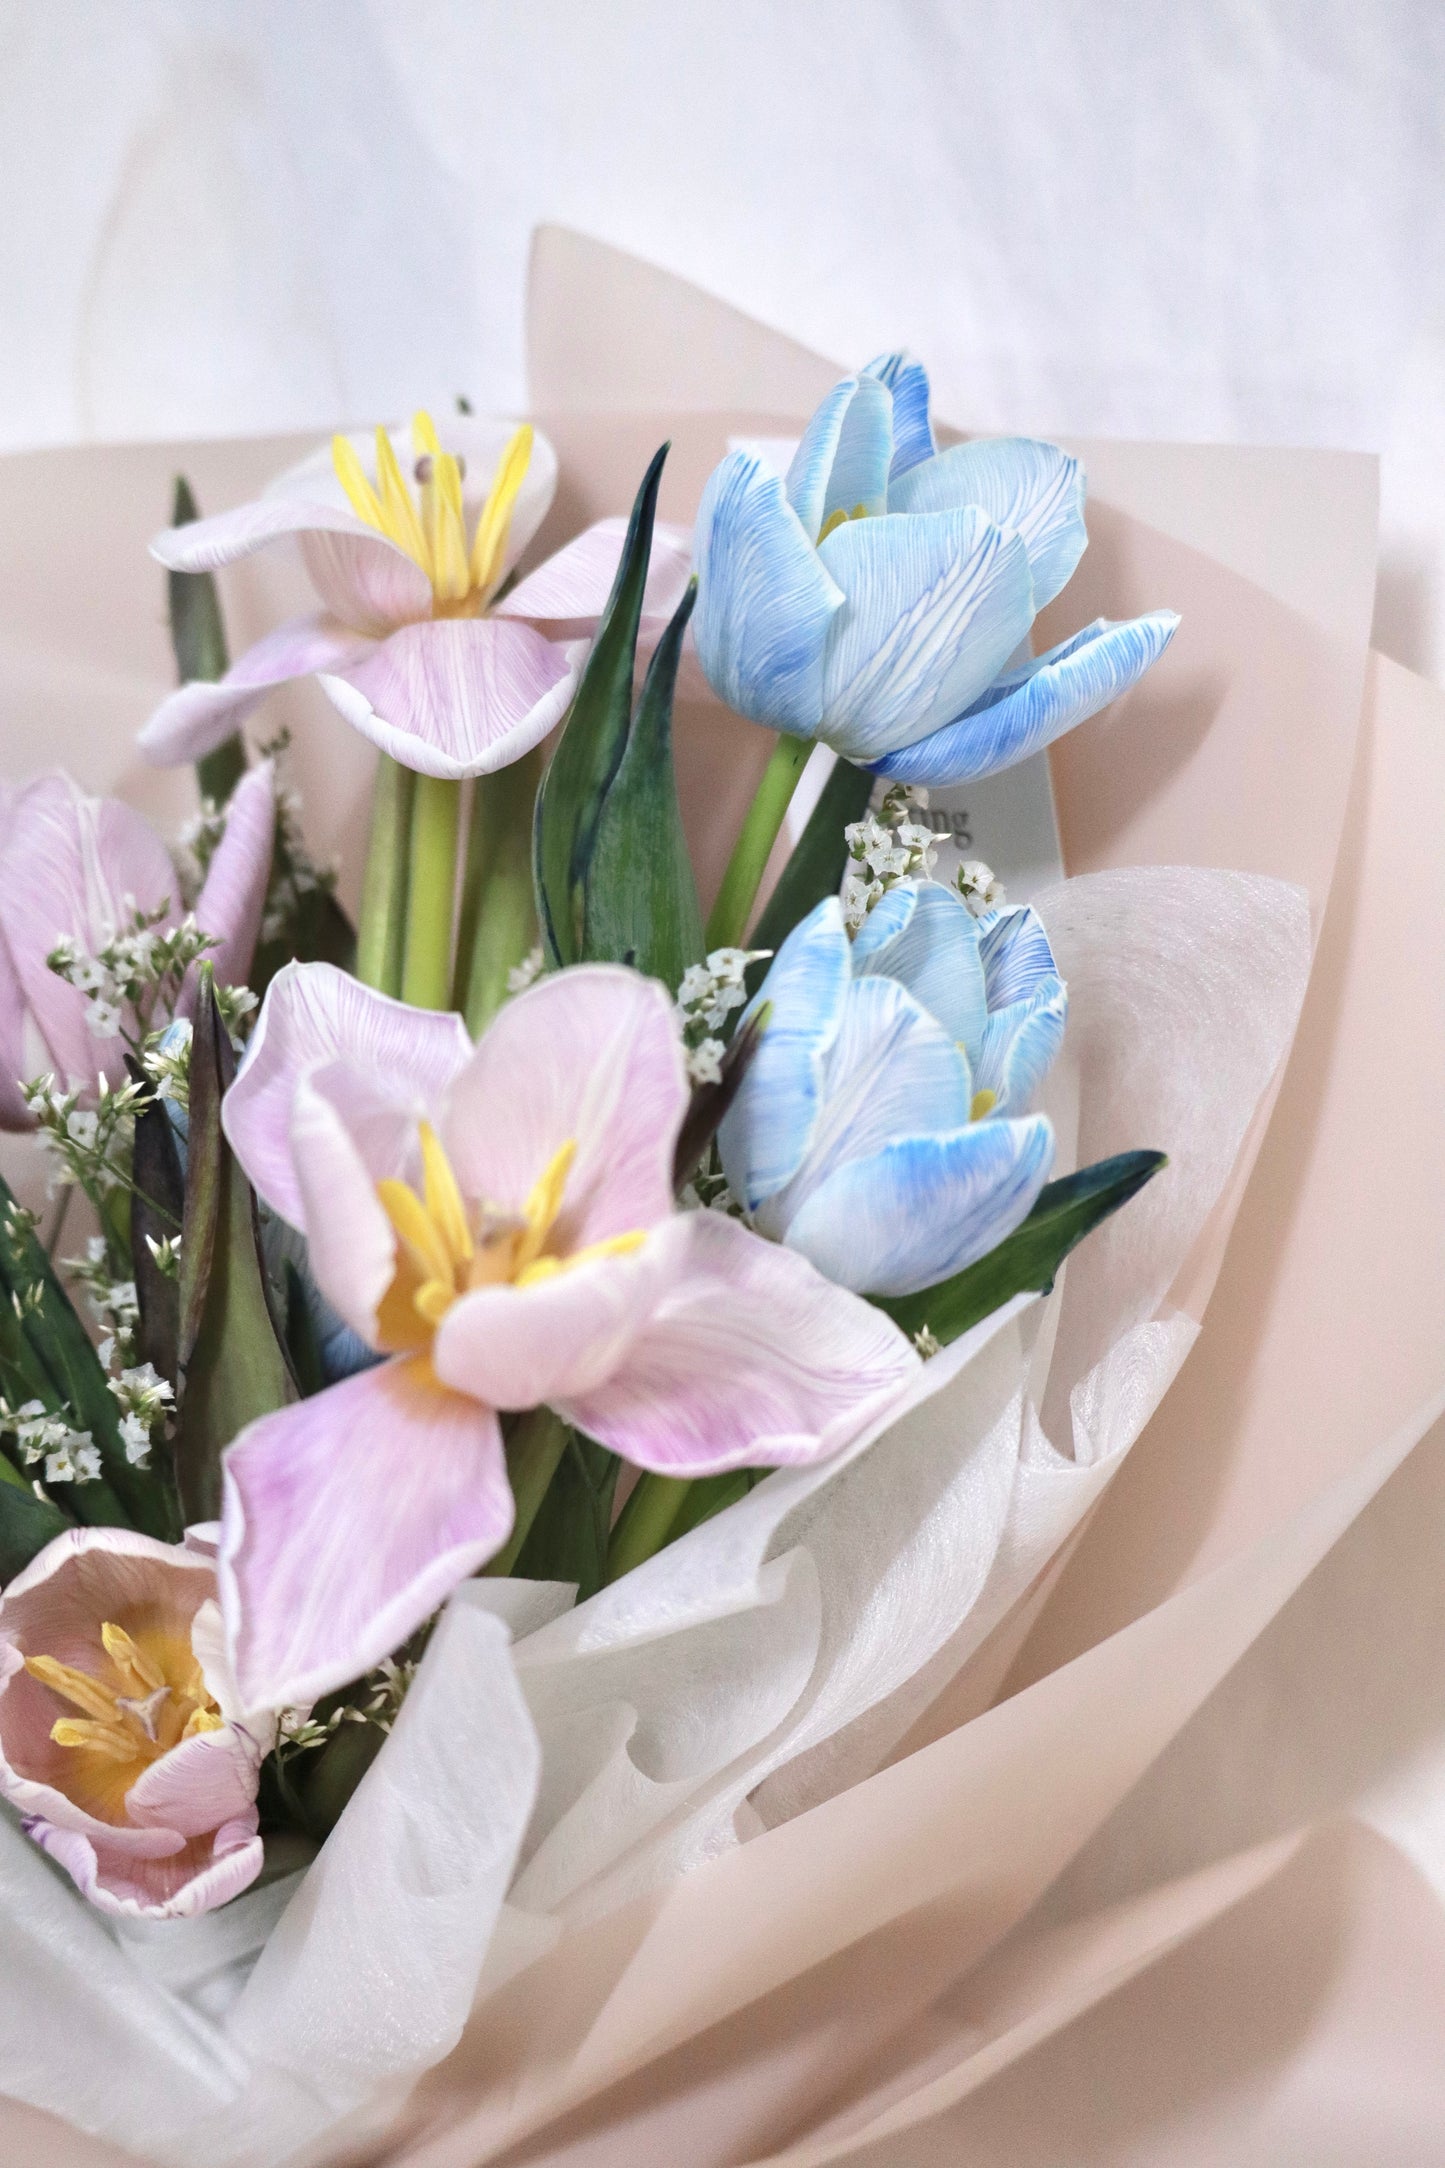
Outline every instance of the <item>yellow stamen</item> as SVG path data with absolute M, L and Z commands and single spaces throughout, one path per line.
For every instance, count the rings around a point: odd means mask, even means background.
M 353 446 L 346 437 L 338 434 L 332 440 L 333 467 L 354 510 L 361 519 L 383 533 L 389 531 L 382 507 Z
M 583 1264 L 605 1257 L 633 1253 L 646 1242 L 646 1231 L 638 1228 L 582 1247 L 565 1257 L 541 1256 L 515 1273 L 514 1284 L 520 1287 L 532 1285 Z
M 116 1713 L 116 1696 L 93 1677 L 46 1655 L 24 1658 L 26 1670 L 44 1685 L 102 1724 L 114 1720 Z
M 50 1735 L 53 1742 L 63 1747 L 84 1749 L 99 1753 L 118 1762 L 129 1762 L 137 1759 L 137 1744 L 134 1738 L 122 1728 L 101 1722 L 75 1719 L 60 1719 L 53 1725 Z
M 101 1639 L 106 1652 L 126 1682 L 127 1690 L 136 1695 L 151 1694 L 167 1684 L 160 1666 L 139 1648 L 130 1635 L 117 1625 L 107 1622 L 101 1626 Z
M 970 1111 L 970 1120 L 980 1120 L 990 1113 L 997 1102 L 997 1093 L 990 1088 L 981 1088 L 973 1094 Z
M 836 507 L 827 517 L 820 529 L 818 539 L 819 544 L 840 527 L 851 520 L 857 520 L 868 516 L 866 506 L 859 502 L 851 512 L 841 507 Z
M 484 596 L 492 592 L 503 564 L 513 509 L 530 464 L 535 434 L 530 424 L 522 424 L 514 433 L 504 451 L 486 501 L 480 515 L 472 549 L 471 582 Z
M 470 1260 L 475 1250 L 461 1193 L 443 1147 L 430 1123 L 422 1122 L 419 1127 L 424 1174 L 425 1209 L 440 1231 L 452 1257 L 460 1261 Z
M 514 1279 L 540 1255 L 559 1213 L 567 1179 L 576 1156 L 577 1144 L 576 1139 L 569 1139 L 560 1146 L 531 1190 L 523 1208 L 525 1230 L 518 1244 L 513 1270 Z
M 378 1196 L 397 1236 L 418 1272 L 427 1280 L 451 1281 L 454 1262 L 441 1230 L 436 1226 L 422 1200 L 408 1184 L 398 1179 L 387 1178 L 377 1183 Z
M 376 451 L 385 531 L 431 576 L 431 561 L 422 525 L 387 431 L 379 427 L 376 431 Z

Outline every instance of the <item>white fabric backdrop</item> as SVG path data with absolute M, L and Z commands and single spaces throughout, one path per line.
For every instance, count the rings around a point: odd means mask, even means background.
M 906 341 L 930 361 L 944 411 L 965 424 L 1069 433 L 1345 444 L 1386 455 L 1380 641 L 1401 660 L 1445 679 L 1445 17 L 1433 0 L 913 0 L 133 0 L 0 0 L 0 446 L 318 426 L 405 410 L 420 394 L 505 406 L 522 399 L 522 295 L 529 231 L 546 218 L 574 225 L 680 272 L 826 353 L 855 358 Z

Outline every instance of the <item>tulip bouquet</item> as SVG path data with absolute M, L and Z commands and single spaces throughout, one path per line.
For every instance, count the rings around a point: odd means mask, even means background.
M 1205 938 L 1215 974 L 1244 922 L 1256 974 L 1288 895 L 1242 876 L 1108 876 L 1015 906 L 983 863 L 938 881 L 927 794 L 1024 761 L 1136 683 L 1172 638 L 1173 614 L 1098 621 L 1036 657 L 1029 633 L 1084 551 L 1083 476 L 1074 458 L 1031 439 L 935 445 L 924 369 L 892 354 L 836 385 L 786 458 L 742 442 L 711 473 L 691 532 L 658 522 L 659 450 L 631 509 L 529 562 L 558 468 L 542 435 L 464 414 L 332 443 L 243 507 L 200 519 L 186 487 L 153 552 L 167 568 L 180 683 L 141 732 L 152 761 L 197 764 L 203 808 L 175 858 L 136 813 L 51 776 L 13 793 L 0 860 L 0 1119 L 46 1157 L 52 1203 L 0 1202 L 0 1796 L 123 1944 L 153 1923 L 199 1938 L 253 1906 L 216 2009 L 237 2025 L 339 1907 L 364 1946 L 352 1853 L 399 1797 L 425 1823 L 429 1752 L 460 1723 L 474 1796 L 457 1825 L 488 1865 L 438 2021 L 406 2071 L 445 2052 L 487 1962 L 505 1978 L 546 1943 L 496 1937 L 496 1922 L 589 1917 L 878 1765 L 955 1653 L 1041 1572 L 1093 1492 L 1063 1498 L 1041 1429 L 1022 1457 L 1041 1482 L 1023 1527 L 1010 1520 L 1028 1378 L 1047 1371 L 1064 1259 L 1165 1164 L 1149 1134 L 1075 1171 L 1061 1053 L 1076 976 L 1100 1036 L 1098 988 L 1128 971 L 1178 976 Z M 305 674 L 379 753 L 356 928 L 305 847 L 297 804 L 238 730 L 276 685 Z M 679 808 L 672 733 L 679 676 L 777 738 L 706 914 Z M 1118 1288 L 1074 1408 L 1076 1466 L 1106 1476 L 1188 1344 Z M 228 663 L 214 573 L 249 552 L 297 544 L 321 605 Z M 857 1532 L 922 1485 L 946 1542 L 907 1602 Z M 271 2131 L 212 2157 L 276 2158 L 365 2093 L 352 2074 L 321 2115 L 277 2094 Z M 618 1696 L 663 1741 L 618 1779 Z M 1247 1115 L 1279 1050 L 1264 1028 L 1247 1074 L 1219 1061 Z M 815 747 L 838 756 L 806 820 L 785 819 Z M 1127 1341 L 1128 1410 L 1104 1357 Z M 1110 1060 L 1148 1068 L 1115 1027 Z M 907 1614 L 885 1656 L 877 1615 Z

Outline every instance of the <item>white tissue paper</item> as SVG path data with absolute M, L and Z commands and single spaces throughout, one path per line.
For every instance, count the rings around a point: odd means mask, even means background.
M 1170 1166 L 1077 1251 L 1048 1299 L 1020 1298 L 930 1361 L 884 1430 L 823 1467 L 775 1472 L 743 1500 L 579 1607 L 556 1585 L 472 1580 L 450 1600 L 390 1738 L 312 1866 L 204 1918 L 124 1928 L 92 1911 L 12 1824 L 0 1824 L 0 1908 L 7 1960 L 0 1982 L 0 2089 L 172 2168 L 256 2168 L 294 2158 L 323 2161 L 333 2126 L 385 2115 L 405 2087 L 453 2047 L 474 2004 L 574 1928 L 872 1773 L 1032 1586 L 1117 1469 L 1192 1346 L 1198 1321 L 1169 1307 L 1169 1291 L 1222 1191 L 1291 1040 L 1309 972 L 1310 920 L 1303 892 L 1259 876 L 1172 867 L 1103 872 L 1061 884 L 1036 899 L 1071 993 L 1068 1038 L 1046 1098 L 1061 1138 L 1058 1172 L 1137 1145 L 1166 1150 Z

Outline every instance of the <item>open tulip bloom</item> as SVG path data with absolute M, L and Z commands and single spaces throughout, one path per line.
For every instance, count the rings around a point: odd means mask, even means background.
M 715 469 L 703 495 L 695 532 L 699 592 L 693 627 L 701 665 L 717 695 L 740 713 L 798 738 L 823 742 L 859 766 L 907 783 L 943 786 L 985 776 L 1029 757 L 1106 705 L 1143 675 L 1170 641 L 1178 619 L 1165 609 L 1122 624 L 1100 620 L 1041 656 L 1019 659 L 1037 613 L 1064 588 L 1085 546 L 1084 477 L 1078 461 L 1051 444 L 1025 438 L 982 439 L 937 451 L 930 420 L 928 378 L 921 364 L 895 352 L 836 385 L 813 415 L 783 478 L 755 452 L 736 449 Z
M 94 1212 L 85 1258 L 53 1261 L 36 1215 L 0 1188 L 0 1649 L 0 1794 L 89 1900 L 124 1917 L 184 1917 L 225 1902 L 256 1878 L 270 1836 L 323 1842 L 376 1752 L 460 1582 L 487 1573 L 595 1594 L 626 1577 L 645 1609 L 648 1562 L 716 1517 L 724 1549 L 766 1474 L 879 1452 L 939 1350 L 1050 1281 L 1070 1249 L 1162 1163 L 1142 1150 L 1054 1179 L 1055 1132 L 1036 1102 L 1065 1034 L 1068 999 L 1044 925 L 971 864 L 953 889 L 929 878 L 930 833 L 909 819 L 911 783 L 980 775 L 1033 752 L 1137 679 L 1171 637 L 1170 613 L 1094 627 L 1028 660 L 1033 615 L 1066 583 L 1085 541 L 1078 463 L 1026 439 L 935 449 L 923 369 L 894 355 L 838 385 L 810 422 L 784 479 L 742 450 L 716 468 L 692 531 L 656 524 L 660 452 L 628 518 L 599 521 L 520 574 L 557 480 L 552 449 L 530 429 L 467 417 L 334 441 L 249 504 L 162 534 L 181 682 L 141 732 L 152 759 L 206 763 L 185 914 L 178 863 L 138 814 L 52 775 L 9 794 L 0 846 L 0 1127 L 26 1131 Z M 382 753 L 356 935 L 310 862 L 270 759 L 249 768 L 237 727 L 277 684 L 308 673 Z M 673 768 L 672 709 L 679 668 L 701 666 L 716 696 L 780 733 L 705 929 Z M 226 671 L 213 570 L 282 542 L 298 545 L 323 607 L 270 632 Z M 748 948 L 764 866 L 811 740 L 899 780 L 874 813 L 846 825 L 830 792 Z M 66 1294 L 62 1270 L 85 1292 L 94 1334 Z M 943 1387 L 981 1340 L 933 1371 Z M 870 786 L 842 774 L 856 816 Z

